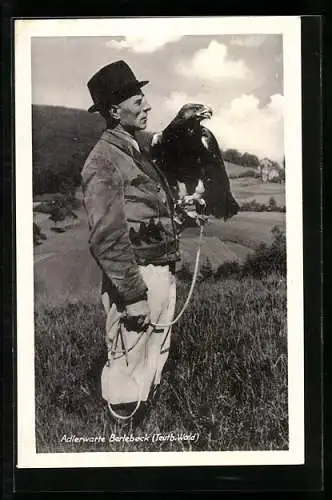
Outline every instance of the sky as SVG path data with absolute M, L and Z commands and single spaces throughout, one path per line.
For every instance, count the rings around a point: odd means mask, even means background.
M 216 136 L 222 148 L 237 148 L 240 152 L 254 153 L 260 158 L 266 157 L 281 163 L 284 154 L 283 137 L 283 80 L 282 35 L 240 35 L 193 35 L 179 36 L 165 31 L 151 36 L 147 33 L 145 37 L 33 37 L 31 47 L 32 77 L 32 103 L 86 109 L 93 103 L 86 84 L 93 74 L 103 66 L 120 59 L 126 60 L 139 80 L 149 80 L 149 84 L 142 88 L 151 106 L 148 129 L 159 131 L 164 128 L 187 101 L 210 105 L 214 111 L 212 119 L 203 122 Z

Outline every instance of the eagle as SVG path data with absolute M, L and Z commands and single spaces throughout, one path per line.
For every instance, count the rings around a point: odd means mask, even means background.
M 181 203 L 195 203 L 197 210 L 209 215 L 226 220 L 239 212 L 239 206 L 232 194 L 229 180 L 219 145 L 217 140 L 211 131 L 200 123 L 204 120 L 212 118 L 213 111 L 210 107 L 202 104 L 186 103 L 179 111 L 169 125 L 160 132 L 153 135 L 150 150 L 154 163 L 167 179 L 169 185 L 173 191 L 174 197 Z

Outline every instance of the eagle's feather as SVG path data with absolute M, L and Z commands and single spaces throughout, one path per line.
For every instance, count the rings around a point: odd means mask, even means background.
M 157 135 L 151 145 L 150 152 L 156 164 L 166 177 L 170 186 L 174 191 L 175 197 L 180 198 L 186 194 L 198 198 L 202 197 L 205 202 L 205 214 L 226 219 L 238 213 L 239 207 L 231 192 L 230 184 L 218 142 L 212 132 L 207 128 L 201 125 L 201 120 L 212 117 L 212 110 L 206 106 L 199 104 L 187 104 L 181 108 L 178 114 L 162 132 Z

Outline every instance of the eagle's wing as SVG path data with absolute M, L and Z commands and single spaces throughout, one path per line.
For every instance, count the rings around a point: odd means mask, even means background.
M 201 139 L 204 150 L 202 161 L 203 169 L 203 180 L 206 191 L 203 196 L 206 202 L 206 208 L 207 212 L 212 214 L 219 218 L 229 219 L 239 211 L 239 206 L 232 194 L 228 176 L 218 142 L 210 130 L 205 127 L 201 127 Z

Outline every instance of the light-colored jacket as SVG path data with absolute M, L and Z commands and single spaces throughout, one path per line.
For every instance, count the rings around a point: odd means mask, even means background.
M 92 254 L 103 273 L 103 291 L 108 291 L 115 302 L 126 304 L 132 303 L 146 297 L 147 288 L 139 269 L 140 265 L 172 263 L 180 259 L 178 234 L 173 220 L 174 210 L 174 201 L 165 178 L 144 153 L 135 148 L 135 141 L 124 131 L 117 128 L 111 130 L 106 129 L 86 160 L 81 174 L 85 208 L 87 212 L 90 231 L 89 246 Z

